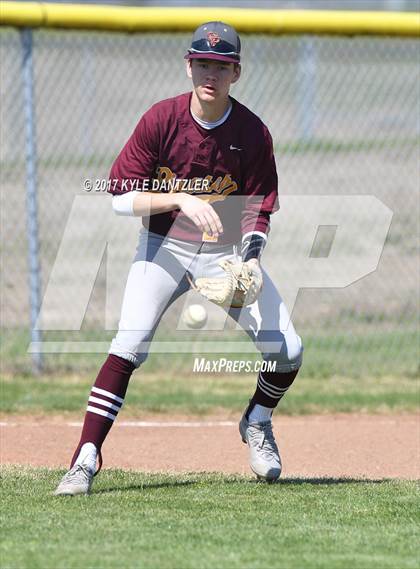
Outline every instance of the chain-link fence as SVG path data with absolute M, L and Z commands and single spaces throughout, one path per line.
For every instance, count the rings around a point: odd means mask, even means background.
M 308 281 L 301 285 L 293 310 L 293 320 L 306 345 L 307 370 L 346 375 L 359 374 L 416 373 L 418 353 L 418 314 L 419 114 L 418 41 L 413 39 L 292 36 L 282 37 L 249 35 L 243 38 L 243 75 L 231 94 L 260 116 L 269 127 L 274 140 L 279 179 L 280 203 L 289 204 L 273 217 L 269 244 L 265 256 L 282 292 L 285 270 L 284 251 L 292 250 L 313 224 L 313 203 L 328 203 L 324 197 L 373 196 L 379 201 L 360 201 L 360 209 L 385 206 L 393 217 L 377 265 L 348 285 L 319 286 Z M 38 31 L 33 33 L 33 107 L 39 246 L 41 295 L 45 293 L 75 198 L 85 195 L 84 180 L 107 178 L 110 166 L 144 111 L 157 101 L 191 89 L 182 60 L 191 35 L 150 33 L 135 35 L 109 33 Z M 28 61 L 24 59 L 23 31 L 5 28 L 0 32 L 1 68 L 1 301 L 3 344 L 2 368 L 29 368 L 30 314 L 27 224 L 28 110 Z M 106 347 L 114 332 L 104 330 L 104 309 L 107 272 L 104 256 L 80 331 L 44 331 L 44 340 L 96 340 Z M 89 251 L 88 227 L 82 220 L 68 260 L 69 274 L 78 271 Z M 321 218 L 311 257 L 327 259 L 335 229 Z M 58 361 L 78 370 L 92 360 L 84 356 L 45 355 L 46 364 L 56 368 Z M 172 337 L 182 304 L 176 303 L 165 316 L 156 338 Z M 129 238 L 122 237 L 120 270 L 125 278 L 134 250 Z M 73 302 L 62 287 L 63 295 L 57 294 L 57 311 L 71 312 Z M 351 222 L 356 210 L 344 200 L 333 206 L 346 210 Z M 355 232 L 353 244 L 369 240 L 369 233 Z M 185 355 L 172 364 L 179 370 L 186 363 Z M 90 198 L 101 204 L 110 197 L 103 194 Z M 289 234 L 281 230 L 294 218 Z

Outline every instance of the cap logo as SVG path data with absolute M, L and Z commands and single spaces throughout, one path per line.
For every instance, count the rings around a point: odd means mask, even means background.
M 207 35 L 208 42 L 209 42 L 211 47 L 215 47 L 217 43 L 219 43 L 221 40 L 220 36 L 215 32 L 208 32 Z

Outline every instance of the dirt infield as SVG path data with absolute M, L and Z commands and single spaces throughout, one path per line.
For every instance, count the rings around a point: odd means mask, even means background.
M 420 415 L 347 415 L 279 417 L 273 421 L 284 465 L 283 475 L 297 477 L 343 477 L 420 479 Z M 140 421 L 121 420 L 116 423 L 103 448 L 104 466 L 149 471 L 185 472 L 190 471 L 216 471 L 228 473 L 249 473 L 246 447 L 240 441 L 236 421 L 219 415 L 200 419 L 182 416 L 149 416 Z M 1 463 L 52 467 L 67 466 L 80 432 L 80 420 L 65 417 L 7 416 L 0 421 Z

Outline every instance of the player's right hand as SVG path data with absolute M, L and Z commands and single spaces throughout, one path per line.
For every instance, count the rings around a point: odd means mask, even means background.
M 218 215 L 212 206 L 208 203 L 195 196 L 188 194 L 180 194 L 180 201 L 179 206 L 181 211 L 190 219 L 191 219 L 200 230 L 212 236 L 217 237 L 223 232 L 223 227 Z

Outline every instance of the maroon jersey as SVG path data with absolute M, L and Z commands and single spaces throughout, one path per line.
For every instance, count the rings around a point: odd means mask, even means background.
M 220 217 L 224 230 L 218 241 L 221 245 L 240 241 L 242 235 L 250 231 L 269 232 L 269 215 L 278 209 L 277 194 L 277 176 L 271 136 L 267 128 L 259 118 L 243 105 L 231 97 L 232 109 L 228 119 L 221 125 L 209 131 L 200 127 L 191 115 L 190 108 L 191 93 L 187 93 L 155 104 L 143 116 L 113 165 L 110 174 L 110 193 L 119 194 L 134 190 L 147 191 L 185 191 L 210 202 Z M 143 217 L 143 226 L 156 233 L 187 241 L 203 241 L 203 234 L 188 217 L 178 210 Z M 176 225 L 171 229 L 176 218 Z

